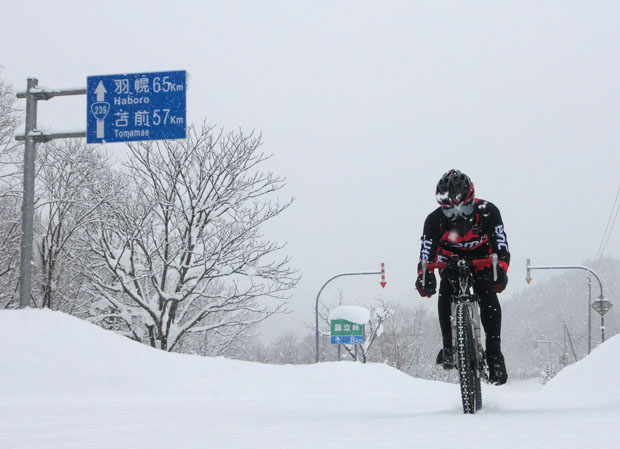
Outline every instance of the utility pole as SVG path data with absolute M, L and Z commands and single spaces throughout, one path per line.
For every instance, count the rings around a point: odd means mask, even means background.
M 564 353 L 567 358 L 567 347 L 568 349 L 567 342 L 570 344 L 571 350 L 574 358 L 574 362 L 577 362 L 577 358 L 576 354 L 570 334 L 567 326 L 565 322 L 563 322 L 564 338 L 564 346 L 565 350 Z M 568 361 L 567 359 L 565 365 L 569 362 Z

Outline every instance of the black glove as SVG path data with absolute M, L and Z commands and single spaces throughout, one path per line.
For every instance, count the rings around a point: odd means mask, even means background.
M 500 293 L 506 288 L 508 281 L 508 277 L 506 272 L 501 265 L 497 265 L 497 280 L 493 280 L 493 270 L 491 267 L 487 272 L 487 278 L 488 282 L 492 289 L 496 293 Z
M 427 271 L 425 278 L 425 285 L 422 284 L 422 274 L 419 275 L 416 281 L 415 286 L 421 297 L 422 296 L 430 297 L 436 293 L 436 288 L 437 284 L 435 274 Z

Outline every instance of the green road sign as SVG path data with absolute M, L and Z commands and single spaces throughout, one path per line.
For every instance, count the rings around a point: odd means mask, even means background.
M 339 319 L 337 320 L 331 320 L 331 344 L 363 344 L 364 340 L 364 326 L 360 324 L 355 323 L 345 320 Z
M 355 323 L 345 320 L 331 320 L 331 336 L 363 336 L 363 325 Z

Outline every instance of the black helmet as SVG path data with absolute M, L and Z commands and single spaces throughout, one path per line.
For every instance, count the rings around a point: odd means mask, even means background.
M 442 209 L 442 212 L 451 224 L 451 228 L 455 230 L 463 237 L 473 226 L 474 222 L 474 206 L 475 193 L 474 186 L 469 177 L 458 170 L 450 170 L 442 176 L 437 185 L 436 192 L 436 198 Z
M 443 208 L 449 208 L 455 206 L 466 205 L 473 203 L 475 191 L 474 186 L 469 177 L 465 174 L 458 170 L 453 169 L 444 174 L 438 182 L 436 190 L 436 200 Z

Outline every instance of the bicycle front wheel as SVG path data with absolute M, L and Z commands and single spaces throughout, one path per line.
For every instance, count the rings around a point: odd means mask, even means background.
M 471 308 L 464 304 L 458 304 L 456 308 L 457 354 L 459 369 L 459 375 L 463 412 L 467 414 L 472 414 L 479 410 L 482 402 L 481 394 L 480 379 L 477 375 L 472 321 L 471 312 Z

